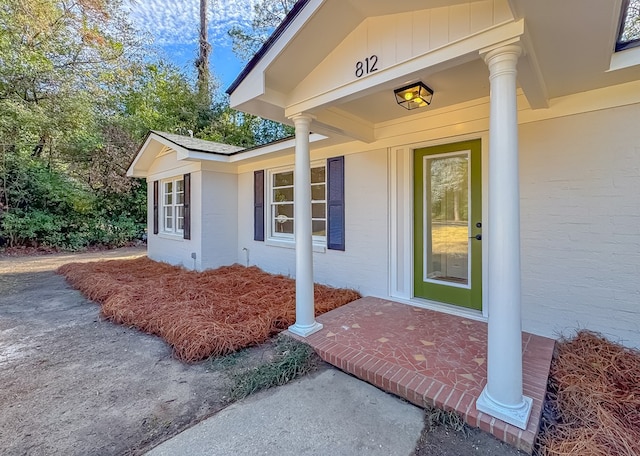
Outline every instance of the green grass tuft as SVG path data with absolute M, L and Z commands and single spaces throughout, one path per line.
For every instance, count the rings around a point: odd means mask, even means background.
M 233 375 L 230 396 L 231 400 L 239 400 L 256 392 L 276 386 L 284 385 L 294 379 L 313 371 L 317 366 L 317 356 L 311 347 L 286 336 L 281 335 L 275 341 L 275 354 L 272 360 L 256 367 Z
M 212 370 L 227 369 L 236 367 L 240 363 L 248 358 L 249 354 L 249 348 L 245 348 L 231 353 L 227 355 L 218 357 L 211 357 L 209 369 Z

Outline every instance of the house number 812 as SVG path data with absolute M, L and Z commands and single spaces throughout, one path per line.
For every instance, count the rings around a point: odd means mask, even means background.
M 378 55 L 372 55 L 364 59 L 364 61 L 360 61 L 356 62 L 356 68 L 355 73 L 356 77 L 360 78 L 364 75 L 369 74 L 378 70 L 377 66 L 378 60 Z

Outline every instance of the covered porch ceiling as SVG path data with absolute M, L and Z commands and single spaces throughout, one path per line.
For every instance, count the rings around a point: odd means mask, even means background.
M 489 73 L 481 55 L 481 50 L 510 40 L 518 41 L 525 51 L 518 64 L 518 83 L 532 109 L 546 109 L 554 98 L 640 79 L 640 65 L 609 71 L 619 25 L 622 0 L 603 2 L 599 0 L 536 0 L 482 0 L 470 1 L 448 0 L 302 0 L 294 17 L 290 17 L 280 33 L 247 68 L 229 89 L 232 107 L 288 124 L 290 116 L 303 111 L 315 116 L 311 129 L 323 134 L 370 142 L 376 139 L 376 125 L 489 96 Z M 419 79 L 435 91 L 431 107 L 409 111 L 396 104 L 392 90 Z M 375 53 L 381 61 L 379 71 L 358 78 L 352 75 L 355 62 Z M 416 35 L 430 35 L 431 42 L 416 52 Z M 486 10 L 492 15 L 483 26 L 477 23 L 487 17 Z M 404 28 L 413 30 L 413 39 L 403 32 Z M 407 42 L 414 49 L 406 51 L 401 47 Z M 449 20 L 449 29 L 441 27 L 444 20 Z M 414 22 L 403 24 L 409 17 Z

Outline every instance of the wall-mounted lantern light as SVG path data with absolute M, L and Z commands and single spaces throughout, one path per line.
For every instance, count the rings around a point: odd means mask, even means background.
M 394 90 L 395 97 L 398 104 L 409 110 L 430 105 L 433 97 L 433 91 L 423 83 L 420 81 L 410 85 Z

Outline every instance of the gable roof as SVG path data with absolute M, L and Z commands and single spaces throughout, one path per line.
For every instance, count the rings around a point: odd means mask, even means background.
M 295 137 L 290 136 L 261 145 L 246 148 L 170 133 L 150 130 L 127 169 L 127 177 L 147 177 L 150 169 L 157 158 L 171 152 L 175 153 L 175 161 L 208 162 L 212 166 L 224 167 L 227 171 L 243 163 L 262 159 L 266 156 L 276 157 L 294 154 Z M 309 140 L 312 144 L 320 142 L 327 143 L 328 138 L 322 134 L 310 133 Z
M 604 2 L 600 0 L 537 0 L 348 0 L 300 0 L 275 33 L 243 70 L 227 91 L 232 108 L 284 123 L 291 123 L 290 118 L 303 111 L 313 116 L 312 130 L 331 137 L 339 136 L 346 140 L 375 141 L 386 124 L 402 122 L 406 118 L 489 97 L 488 69 L 481 57 L 493 47 L 519 42 L 524 51 L 518 62 L 518 84 L 530 109 L 546 109 L 557 99 L 574 94 L 637 81 L 640 68 L 640 47 L 613 56 L 623 0 Z M 409 112 L 394 104 L 393 89 L 421 80 L 435 90 L 434 104 L 427 110 Z M 357 74 L 357 63 L 374 56 L 377 66 L 374 72 Z
M 198 138 L 151 130 L 147 137 L 151 134 L 154 134 L 176 145 L 189 151 L 215 154 L 229 156 L 244 150 L 246 148 L 200 139 Z

